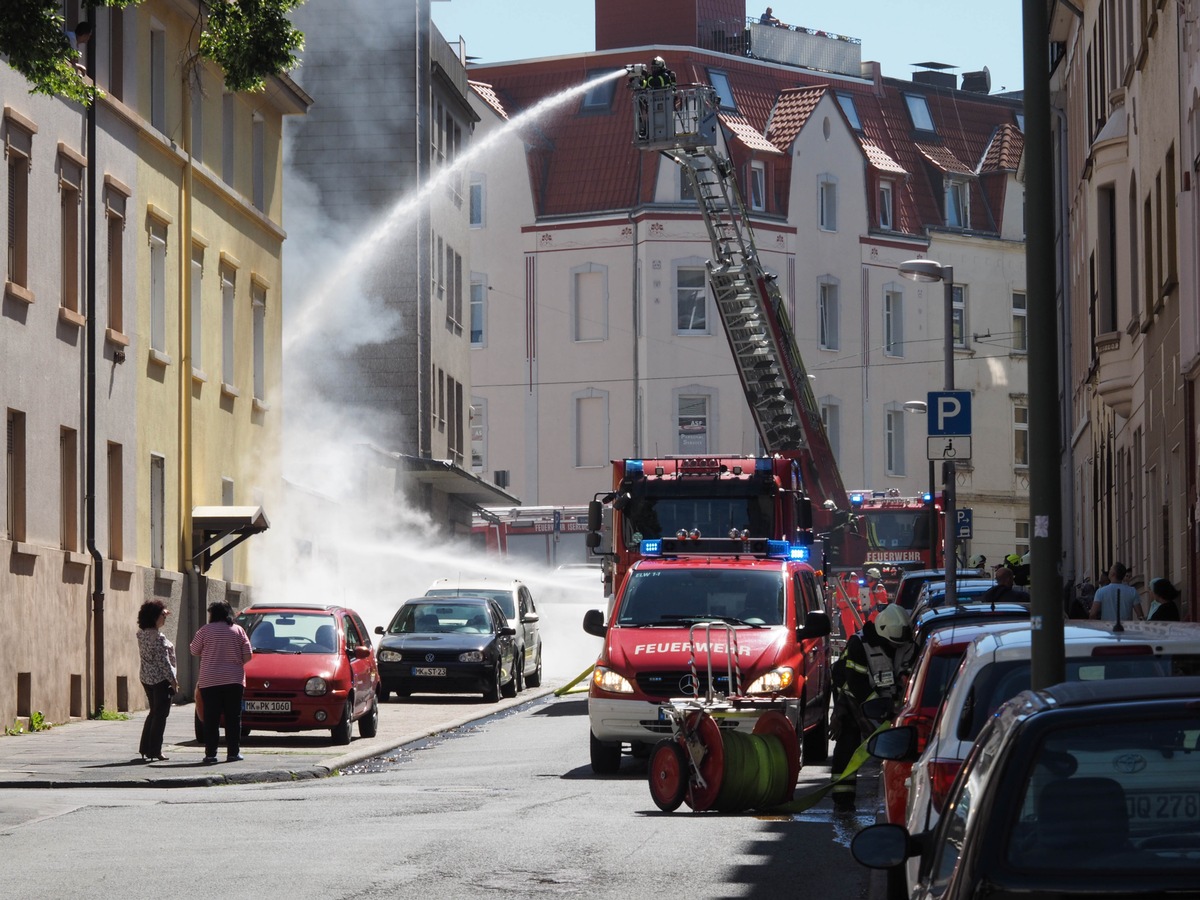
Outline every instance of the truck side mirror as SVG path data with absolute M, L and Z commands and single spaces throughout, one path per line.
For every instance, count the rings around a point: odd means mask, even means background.
M 598 533 L 602 526 L 602 510 L 603 504 L 598 500 L 593 500 L 588 503 L 587 520 L 587 527 L 589 532 Z
M 827 613 L 820 611 L 809 611 L 805 618 L 805 624 L 797 629 L 797 638 L 803 640 L 820 638 L 830 635 L 832 630 L 831 621 Z
M 599 637 L 604 637 L 605 633 L 604 618 L 603 611 L 596 609 L 586 611 L 583 621 L 583 628 L 586 633 Z

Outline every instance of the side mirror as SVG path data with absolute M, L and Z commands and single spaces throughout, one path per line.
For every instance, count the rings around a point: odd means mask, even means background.
M 535 612 L 528 612 L 520 619 L 524 623 L 536 623 L 540 621 L 540 615 Z
M 602 526 L 602 508 L 603 504 L 597 500 L 593 500 L 588 503 L 587 522 L 587 527 L 589 532 L 599 532 Z
M 502 636 L 512 637 L 516 636 L 516 632 L 515 628 L 508 626 L 504 626 L 499 631 L 499 635 Z
M 899 825 L 887 823 L 869 826 L 858 833 L 852 840 L 851 851 L 855 860 L 864 866 L 875 869 L 888 869 L 902 865 L 905 860 L 919 852 L 906 829 Z
M 372 652 L 370 646 L 360 645 L 353 649 L 352 654 L 355 659 L 361 660 L 370 659 Z
M 373 633 L 381 635 L 385 634 L 385 630 L 383 626 L 376 626 Z
M 604 637 L 606 632 L 604 624 L 604 616 L 603 611 L 596 609 L 586 611 L 583 621 L 583 630 L 589 634 L 599 637 Z
M 918 739 L 917 729 L 913 726 L 899 726 L 881 732 L 872 736 L 867 743 L 867 749 L 871 756 L 883 760 L 906 762 L 913 762 L 920 756 L 917 751 Z
M 820 638 L 830 635 L 832 630 L 831 621 L 827 613 L 820 611 L 809 611 L 805 619 L 805 624 L 797 630 L 797 638 L 803 640 Z

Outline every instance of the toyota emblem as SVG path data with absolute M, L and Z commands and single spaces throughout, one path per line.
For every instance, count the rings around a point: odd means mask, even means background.
M 1125 774 L 1135 774 L 1144 770 L 1147 766 L 1148 762 L 1142 754 L 1134 752 L 1118 755 L 1113 761 L 1113 766 L 1116 771 Z
M 682 695 L 687 696 L 693 696 L 697 694 L 696 678 L 689 673 L 682 678 L 679 683 L 679 687 Z
M 436 656 L 432 653 L 427 653 L 425 657 L 425 662 L 433 662 Z

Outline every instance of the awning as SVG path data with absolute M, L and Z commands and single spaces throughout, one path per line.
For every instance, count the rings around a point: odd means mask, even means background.
M 438 460 L 400 454 L 399 459 L 401 469 L 411 476 L 416 482 L 430 485 L 436 490 L 455 497 L 461 501 L 475 506 L 496 505 L 520 505 L 520 501 L 497 486 L 480 478 L 448 460 Z
M 198 565 L 201 573 L 207 572 L 214 561 L 249 537 L 267 530 L 269 522 L 261 507 L 245 506 L 199 506 L 192 509 L 193 547 L 192 563 Z M 214 551 L 214 546 L 227 538 L 232 538 Z

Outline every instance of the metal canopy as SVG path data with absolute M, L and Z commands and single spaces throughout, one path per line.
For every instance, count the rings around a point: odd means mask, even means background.
M 213 562 L 251 536 L 267 530 L 269 522 L 261 507 L 247 506 L 202 506 L 192 508 L 192 524 L 194 537 L 192 563 L 198 565 L 201 573 L 207 572 Z M 227 538 L 232 538 L 214 550 L 215 545 Z

